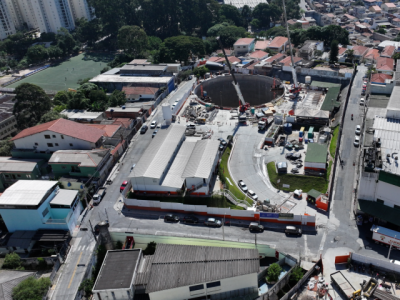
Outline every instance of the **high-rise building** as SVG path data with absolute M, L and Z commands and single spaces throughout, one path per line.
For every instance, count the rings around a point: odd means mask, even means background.
M 16 29 L 12 19 L 12 14 L 10 8 L 5 0 L 0 0 L 0 39 L 4 39 L 9 35 L 16 33 Z
M 90 20 L 94 17 L 93 9 L 89 7 L 86 0 L 0 0 L 0 17 L 1 21 L 0 28 L 0 38 L 3 39 L 10 34 L 9 32 L 15 33 L 15 30 L 24 26 L 30 29 L 36 29 L 41 32 L 56 32 L 62 27 L 72 31 L 75 27 L 75 20 L 82 17 Z

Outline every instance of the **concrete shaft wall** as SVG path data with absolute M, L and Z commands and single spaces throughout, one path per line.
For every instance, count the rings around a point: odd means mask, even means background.
M 235 74 L 245 101 L 255 106 L 270 102 L 282 94 L 282 92 L 278 91 L 271 92 L 271 88 L 273 84 L 273 78 L 259 75 L 251 75 Z M 195 92 L 197 96 L 201 97 L 201 84 L 203 87 L 203 91 L 206 91 L 208 96 L 210 96 L 212 103 L 218 106 L 229 107 L 239 107 L 239 100 L 235 89 L 232 83 L 233 81 L 232 76 L 219 76 L 219 77 L 207 80 L 196 87 Z

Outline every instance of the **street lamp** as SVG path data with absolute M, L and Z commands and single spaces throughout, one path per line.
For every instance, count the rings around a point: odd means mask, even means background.
M 224 231 L 225 217 L 226 213 L 224 213 L 223 224 L 222 223 L 223 237 L 223 242 L 224 240 Z

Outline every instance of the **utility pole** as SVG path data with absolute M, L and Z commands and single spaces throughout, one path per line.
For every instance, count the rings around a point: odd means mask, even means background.
M 88 220 L 90 227 L 91 227 L 91 231 L 97 243 L 97 238 L 94 232 L 94 229 L 93 228 L 90 220 Z
M 391 251 L 393 245 L 393 241 L 391 241 L 389 250 L 387 258 L 389 259 Z M 395 238 L 396 240 L 396 236 L 395 234 Z
M 225 219 L 225 215 L 227 214 L 224 214 L 223 225 L 222 223 L 223 237 L 223 242 L 224 240 L 224 229 Z

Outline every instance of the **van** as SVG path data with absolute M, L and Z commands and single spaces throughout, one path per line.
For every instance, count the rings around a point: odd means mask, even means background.
M 264 231 L 264 227 L 263 225 L 259 225 L 259 224 L 255 222 L 251 222 L 249 226 L 249 231 L 263 232 Z
M 300 236 L 302 234 L 302 230 L 301 229 L 296 227 L 297 226 L 286 226 L 285 231 L 286 234 L 296 234 Z

